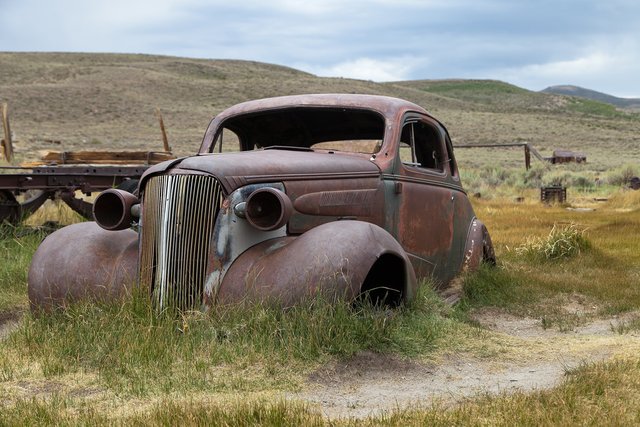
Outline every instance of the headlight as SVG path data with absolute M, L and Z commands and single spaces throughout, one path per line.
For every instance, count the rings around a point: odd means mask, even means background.
M 260 230 L 267 231 L 278 229 L 287 223 L 293 211 L 292 203 L 288 196 L 283 192 L 275 188 L 267 187 L 256 190 L 247 198 L 245 215 L 251 225 Z
M 93 207 L 93 215 L 96 222 L 99 226 L 107 230 L 122 230 L 130 227 L 135 218 L 139 217 L 139 201 L 136 196 L 126 191 L 115 189 L 109 189 L 100 193 L 94 202 Z M 134 209 L 137 205 L 138 209 Z

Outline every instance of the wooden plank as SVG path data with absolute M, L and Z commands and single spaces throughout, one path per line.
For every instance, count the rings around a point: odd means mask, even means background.
M 29 167 L 33 167 L 33 165 L 42 165 L 54 163 L 59 164 L 114 164 L 118 165 L 131 164 L 155 164 L 167 160 L 176 158 L 172 153 L 164 152 L 128 151 L 78 151 L 74 152 L 46 151 L 41 153 L 41 161 L 29 162 Z
M 163 143 L 163 147 L 165 152 L 171 152 L 171 148 L 169 144 L 167 135 L 162 115 L 159 108 L 155 108 L 155 113 L 159 121 L 159 123 L 162 135 Z
M 8 113 L 8 104 L 3 102 L 2 107 L 2 118 L 4 133 L 4 138 L 2 141 L 2 153 L 5 159 L 11 164 L 13 160 L 13 147 L 10 128 Z

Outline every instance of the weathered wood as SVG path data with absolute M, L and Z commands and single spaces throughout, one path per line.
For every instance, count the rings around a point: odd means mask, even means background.
M 172 153 L 168 152 L 125 151 L 79 151 L 74 152 L 46 151 L 41 153 L 41 161 L 23 163 L 22 166 L 27 167 L 33 167 L 51 164 L 89 164 L 104 165 L 108 164 L 117 165 L 155 164 L 176 158 Z
M 169 144 L 167 135 L 162 115 L 159 108 L 155 108 L 155 113 L 159 121 L 159 123 L 162 135 L 163 143 L 163 147 L 165 152 L 171 152 L 171 148 Z
M 11 137 L 11 133 L 8 114 L 8 104 L 3 102 L 2 107 L 2 118 L 4 133 L 4 138 L 2 141 L 2 153 L 4 158 L 11 164 L 13 160 L 13 146 Z

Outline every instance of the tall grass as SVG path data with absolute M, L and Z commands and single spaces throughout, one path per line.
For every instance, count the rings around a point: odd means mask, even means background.
M 119 393 L 142 396 L 150 393 L 184 390 L 205 390 L 214 391 L 274 388 L 290 388 L 297 378 L 283 374 L 294 366 L 298 372 L 334 357 L 347 357 L 363 350 L 411 355 L 429 353 L 451 325 L 439 315 L 438 300 L 426 285 L 415 303 L 397 310 L 389 310 L 368 305 L 353 305 L 347 302 L 330 303 L 321 299 L 315 299 L 286 310 L 264 304 L 252 303 L 217 307 L 209 313 L 188 313 L 178 317 L 156 314 L 147 296 L 137 292 L 123 304 L 92 304 L 76 305 L 65 311 L 37 317 L 27 317 L 20 328 L 7 341 L 15 351 L 0 352 L 0 358 L 18 357 L 26 364 L 38 364 L 44 377 L 51 378 L 83 370 L 97 373 L 105 386 Z M 255 365 L 266 370 L 253 377 L 244 375 L 243 369 Z M 4 377 L 13 377 L 15 369 L 5 366 Z
M 571 224 L 563 225 L 554 224 L 552 229 L 546 237 L 529 236 L 526 241 L 514 250 L 518 255 L 530 258 L 534 260 L 556 260 L 573 257 L 590 248 L 591 244 L 585 236 L 586 230 L 572 223 Z
M 14 226 L 5 223 L 0 225 L 0 274 L 0 313 L 11 310 L 22 310 L 26 307 L 27 274 L 32 254 L 48 231 L 44 229 L 32 229 Z

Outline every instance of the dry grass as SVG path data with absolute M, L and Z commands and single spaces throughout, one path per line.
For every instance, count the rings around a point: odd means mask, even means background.
M 178 155 L 192 154 L 198 149 L 206 125 L 216 113 L 237 102 L 264 97 L 293 94 L 345 92 L 389 95 L 407 99 L 426 107 L 447 125 L 455 143 L 529 141 L 547 156 L 556 148 L 573 149 L 587 153 L 590 170 L 603 171 L 619 165 L 621 157 L 631 162 L 640 160 L 637 149 L 639 114 L 606 114 L 602 112 L 572 108 L 568 98 L 532 92 L 498 82 L 484 81 L 374 83 L 360 80 L 321 78 L 280 66 L 243 61 L 202 60 L 141 55 L 37 53 L 0 53 L 0 101 L 9 102 L 14 132 L 18 141 L 16 153 L 20 159 L 34 158 L 36 150 L 116 149 L 121 148 L 152 149 L 161 147 L 160 132 L 154 114 L 155 107 L 162 109 L 171 144 Z M 511 150 L 460 151 L 458 155 L 463 168 L 496 165 L 522 167 L 522 155 Z

